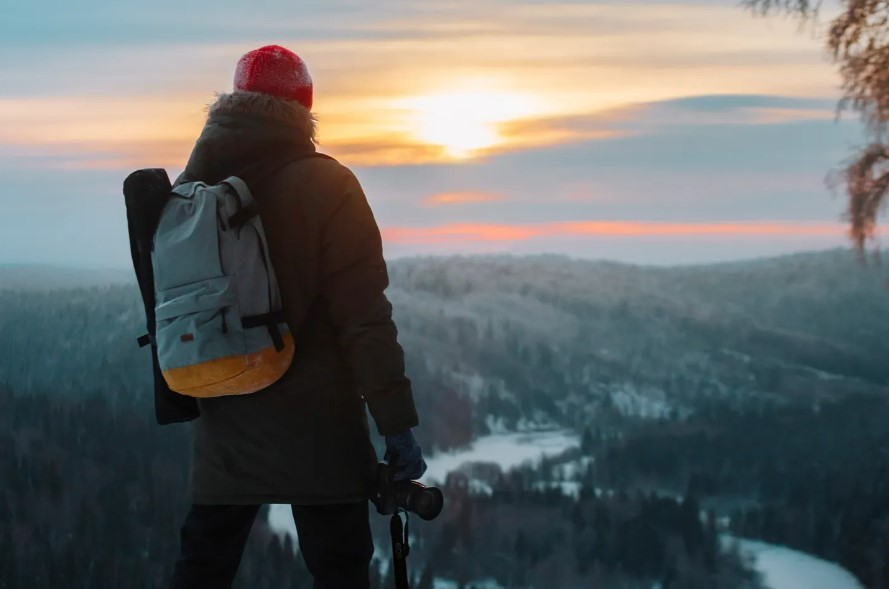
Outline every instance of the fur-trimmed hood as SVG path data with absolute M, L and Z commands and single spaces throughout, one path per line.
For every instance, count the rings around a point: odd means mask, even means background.
M 218 93 L 214 102 L 207 106 L 208 118 L 218 115 L 238 114 L 271 119 L 292 127 L 302 137 L 309 138 L 314 144 L 316 137 L 316 120 L 311 111 L 296 101 L 289 101 L 265 94 L 243 91 L 237 91 L 230 93 Z
M 208 117 L 179 182 L 200 180 L 212 184 L 232 175 L 247 179 L 261 179 L 269 175 L 284 160 L 315 152 L 315 121 L 311 112 L 299 103 L 253 92 L 236 91 L 217 95 L 216 100 L 207 107 Z

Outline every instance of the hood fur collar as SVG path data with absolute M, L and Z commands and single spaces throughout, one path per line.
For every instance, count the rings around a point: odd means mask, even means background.
M 311 111 L 295 101 L 289 101 L 265 94 L 242 91 L 237 91 L 230 93 L 222 93 L 218 94 L 215 101 L 207 107 L 209 117 L 225 114 L 243 114 L 271 119 L 283 124 L 293 127 L 295 132 L 315 142 L 316 128 L 316 120 Z

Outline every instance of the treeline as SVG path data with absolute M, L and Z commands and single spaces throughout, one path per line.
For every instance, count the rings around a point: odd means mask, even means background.
M 575 499 L 558 487 L 541 490 L 541 471 L 524 468 L 500 477 L 490 495 L 470 493 L 470 481 L 464 474 L 451 474 L 445 487 L 448 507 L 439 520 L 423 524 L 424 543 L 411 549 L 427 562 L 424 577 L 439 576 L 455 580 L 458 587 L 469 588 L 475 578 L 492 578 L 501 587 L 587 587 L 595 589 L 651 589 L 760 589 L 758 575 L 745 567 L 738 555 L 722 551 L 715 520 L 701 517 L 698 502 L 691 497 L 682 501 L 638 493 L 619 492 L 603 496 L 586 487 Z
M 189 434 L 186 426 L 156 427 L 150 407 L 112 409 L 104 397 L 96 395 L 68 401 L 59 396 L 15 395 L 8 387 L 0 386 L 0 517 L 0 588 L 155 589 L 167 586 L 179 548 L 179 529 L 188 506 L 187 490 Z M 236 586 L 242 589 L 271 589 L 311 587 L 308 574 L 289 546 L 285 546 L 259 524 L 251 536 Z
M 731 409 L 721 405 L 705 408 L 687 421 L 652 423 L 620 441 L 593 434 L 586 441 L 601 458 L 587 476 L 598 485 L 643 485 L 694 493 L 729 519 L 733 534 L 785 545 L 840 563 L 858 577 L 867 588 L 881 589 L 889 585 L 889 396 L 853 396 L 831 403 L 792 402 L 782 407 Z
M 0 386 L 0 535 L 0 588 L 159 588 L 167 585 L 178 552 L 179 528 L 188 505 L 187 491 L 189 426 L 156 427 L 149 407 L 113 407 L 99 395 L 67 400 L 58 396 L 16 395 L 9 387 Z M 557 491 L 535 491 L 542 475 L 526 469 L 499 478 L 491 495 L 470 495 L 466 476 L 452 475 L 445 489 L 448 509 L 432 523 L 414 521 L 414 548 L 410 561 L 415 587 L 429 589 L 435 577 L 454 579 L 465 589 L 480 579 L 493 578 L 504 586 L 553 587 L 569 586 L 647 588 L 659 581 L 664 589 L 753 589 L 756 582 L 735 558 L 721 554 L 712 522 L 701 523 L 695 503 L 624 494 L 604 499 L 587 492 L 577 501 Z M 235 587 L 242 589 L 273 589 L 311 587 L 310 577 L 291 540 L 271 533 L 262 514 L 251 534 Z M 378 553 L 377 565 L 391 558 L 385 518 L 373 516 Z M 373 587 L 392 587 L 391 572 L 385 567 L 374 568 Z

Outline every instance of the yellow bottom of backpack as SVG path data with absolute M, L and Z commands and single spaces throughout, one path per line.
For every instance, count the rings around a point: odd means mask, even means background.
M 291 364 L 294 353 L 294 343 L 292 334 L 288 331 L 281 334 L 285 347 L 279 352 L 272 346 L 251 354 L 225 357 L 194 365 L 164 370 L 162 374 L 170 389 L 181 394 L 193 397 L 206 398 L 254 393 L 272 384 L 283 376 Z

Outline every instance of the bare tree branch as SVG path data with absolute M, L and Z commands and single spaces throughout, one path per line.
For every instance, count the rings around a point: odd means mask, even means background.
M 889 3 L 884 0 L 847 0 L 847 10 L 832 22 L 828 38 L 828 47 L 839 64 L 844 93 L 843 105 L 860 112 L 869 131 L 878 139 L 882 138 L 889 120 Z
M 889 188 L 889 150 L 884 144 L 873 144 L 861 152 L 858 157 L 847 166 L 842 177 L 849 198 L 848 202 L 847 217 L 851 224 L 850 234 L 854 243 L 859 249 L 863 249 L 869 240 L 875 238 L 876 222 L 879 212 L 886 206 L 885 196 Z
M 756 14 L 764 16 L 776 12 L 782 12 L 803 17 L 805 20 L 816 16 L 819 11 L 822 4 L 822 0 L 742 0 L 742 5 L 748 8 Z
M 889 0 L 840 0 L 843 10 L 830 24 L 827 37 L 827 47 L 839 67 L 843 93 L 839 106 L 839 110 L 850 109 L 859 113 L 872 143 L 861 151 L 844 170 L 840 177 L 848 198 L 847 217 L 850 223 L 850 235 L 856 246 L 862 251 L 876 235 L 877 220 L 889 199 L 889 153 L 887 149 L 889 125 Z M 822 0 L 743 0 L 742 4 L 759 16 L 779 12 L 794 15 L 805 21 L 816 18 L 821 8 Z

